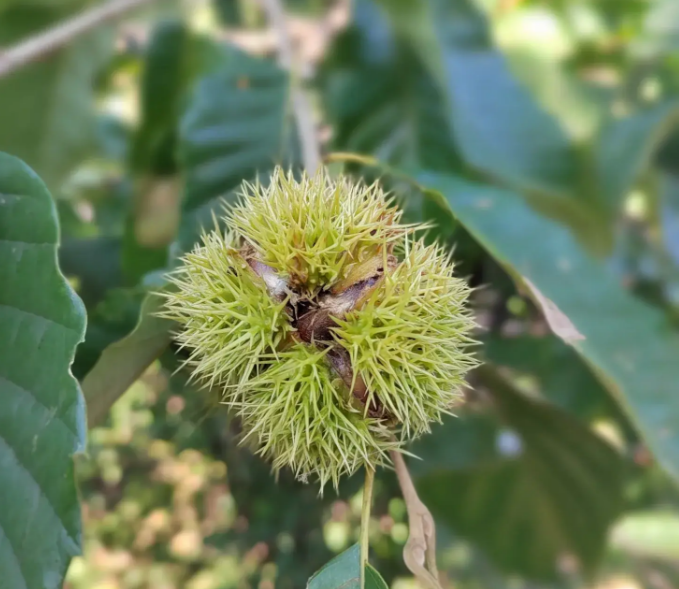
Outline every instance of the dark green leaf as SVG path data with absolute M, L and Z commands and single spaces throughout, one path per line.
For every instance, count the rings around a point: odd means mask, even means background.
M 171 338 L 170 331 L 172 323 L 154 315 L 160 308 L 162 301 L 157 295 L 149 295 L 143 303 L 138 324 L 127 337 L 109 346 L 101 355 L 98 361 L 82 382 L 82 387 L 87 403 L 88 425 L 93 428 L 102 422 L 115 402 L 143 373 L 148 367 L 168 346 Z
M 585 420 L 610 415 L 613 410 L 613 402 L 603 386 L 575 350 L 554 335 L 550 334 L 544 337 L 522 336 L 505 338 L 497 336 L 484 339 L 483 354 L 492 363 L 510 368 L 535 380 L 535 384 L 541 394 L 551 402 L 574 413 Z
M 182 109 L 187 96 L 198 76 L 218 62 L 221 49 L 209 39 L 195 35 L 182 21 L 169 20 L 161 23 L 154 29 L 146 51 L 141 82 L 140 113 L 141 123 L 135 134 L 131 155 L 131 166 L 135 172 L 154 175 L 169 175 L 177 172 L 176 151 L 177 130 Z
M 307 589 L 360 589 L 360 547 L 358 543 L 351 547 L 333 559 L 311 577 L 308 582 Z
M 456 532 L 478 544 L 501 568 L 533 578 L 549 578 L 557 575 L 559 558 L 568 555 L 575 557 L 585 571 L 590 572 L 598 563 L 604 548 L 608 528 L 620 512 L 622 505 L 622 459 L 607 444 L 577 420 L 554 406 L 527 398 L 494 371 L 487 368 L 479 372 L 483 386 L 491 395 L 500 420 L 507 429 L 497 431 L 494 440 L 497 448 L 495 460 L 486 460 L 464 469 L 458 469 L 456 461 L 448 469 L 443 461 L 438 461 L 428 470 L 426 461 L 419 471 L 428 473 L 418 479 L 418 492 L 439 523 L 446 523 Z M 448 427 L 452 437 L 460 423 L 452 421 L 436 435 L 445 435 Z
M 200 233 L 200 227 L 212 226 L 212 213 L 220 214 L 224 199 L 233 199 L 238 188 L 243 180 L 254 180 L 258 175 L 264 183 L 274 164 L 289 165 L 296 160 L 296 134 L 290 111 L 288 75 L 271 62 L 252 57 L 234 49 L 225 53 L 223 64 L 199 83 L 190 103 L 180 129 L 180 154 L 186 181 L 179 241 L 180 249 L 191 248 Z
M 96 122 L 94 108 L 93 82 L 96 71 L 109 55 L 112 45 L 109 33 L 101 28 L 73 41 L 64 48 L 18 70 L 0 81 L 0 150 L 8 151 L 22 158 L 42 176 L 48 185 L 56 187 L 64 178 L 92 149 L 95 143 Z M 9 45 L 36 32 L 41 31 L 82 8 L 82 1 L 68 4 L 68 10 L 17 5 L 5 11 L 0 19 L 0 46 Z
M 522 286 L 526 278 L 568 318 L 585 339 L 573 342 L 573 346 L 590 365 L 641 433 L 666 470 L 679 480 L 679 434 L 675 426 L 679 419 L 679 403 L 675 384 L 679 379 L 679 337 L 671 328 L 663 314 L 627 293 L 602 264 L 587 256 L 563 227 L 535 213 L 516 195 L 508 191 L 468 183 L 452 177 L 433 173 L 423 173 L 418 177 L 422 184 L 440 193 L 441 202 L 447 202 L 457 218 Z
M 0 153 L 0 331 L 0 396 L 3 406 L 0 416 L 0 468 L 2 479 L 0 486 L 0 588 L 59 589 L 71 557 L 79 553 L 81 546 L 81 519 L 74 479 L 72 455 L 85 447 L 84 405 L 77 383 L 69 371 L 77 344 L 82 340 L 85 327 L 84 307 L 60 272 L 57 263 L 58 227 L 54 203 L 45 186 L 30 168 L 12 156 Z
M 354 5 L 354 18 L 351 27 L 336 40 L 323 75 L 325 99 L 329 116 L 334 122 L 334 146 L 336 150 L 372 154 L 393 164 L 450 170 L 451 166 L 461 165 L 448 127 L 443 98 L 433 79 L 407 45 L 395 37 L 388 23 L 373 0 L 358 0 Z
M 142 303 L 146 295 L 146 290 L 140 287 L 135 288 L 113 288 L 107 291 L 104 299 L 93 306 L 88 307 L 88 323 L 84 341 L 78 348 L 72 370 L 75 377 L 81 380 L 89 373 L 107 347 L 127 336 L 135 327 L 138 322 Z
M 120 263 L 121 245 L 121 239 L 113 237 L 99 237 L 83 239 L 65 239 L 59 250 L 59 260 L 63 273 L 68 277 L 78 278 L 78 294 L 89 308 L 95 305 L 105 297 L 108 290 L 122 286 L 122 276 Z

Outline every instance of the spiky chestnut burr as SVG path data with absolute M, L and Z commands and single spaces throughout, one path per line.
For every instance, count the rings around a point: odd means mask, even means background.
M 177 341 L 190 352 L 186 363 L 196 379 L 222 392 L 224 402 L 240 416 L 245 436 L 277 469 L 288 466 L 302 479 L 315 474 L 322 486 L 365 465 L 371 468 L 388 461 L 388 452 L 425 432 L 457 403 L 466 372 L 476 364 L 469 350 L 474 322 L 466 306 L 470 288 L 454 275 L 451 257 L 436 245 L 427 245 L 413 236 L 420 226 L 402 224 L 400 212 L 377 185 L 368 186 L 345 178 L 331 179 L 324 171 L 298 181 L 278 168 L 267 186 L 245 183 L 239 203 L 226 212 L 227 233 L 209 232 L 169 278 L 176 288 L 167 294 L 163 316 L 178 322 Z

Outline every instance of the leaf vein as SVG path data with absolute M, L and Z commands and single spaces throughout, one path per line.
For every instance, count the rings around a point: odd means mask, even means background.
M 0 384 L 5 383 L 11 385 L 17 390 L 31 397 L 35 403 L 39 405 L 51 413 L 53 408 L 50 407 L 46 404 L 32 391 L 20 385 L 5 375 L 0 374 Z M 54 418 L 60 423 L 78 440 L 79 435 L 77 431 L 66 422 L 61 414 L 54 413 Z M 73 404 L 68 407 L 66 411 L 71 411 Z
M 64 532 L 66 536 L 75 546 L 79 546 L 79 542 L 71 536 L 69 532 L 59 516 L 57 511 L 49 496 L 45 492 L 43 488 L 36 478 L 32 471 L 22 462 L 14 448 L 4 436 L 0 432 L 0 440 L 11 452 L 14 456 L 17 464 L 28 476 L 30 481 L 37 487 L 41 495 L 50 509 L 54 517 Z
M 72 327 L 66 325 L 48 317 L 29 311 L 20 308 L 13 305 L 5 304 L 0 303 L 0 309 L 4 308 L 18 312 L 31 317 L 35 319 L 39 319 L 41 320 L 59 327 L 75 334 L 80 338 L 80 334 L 79 331 Z

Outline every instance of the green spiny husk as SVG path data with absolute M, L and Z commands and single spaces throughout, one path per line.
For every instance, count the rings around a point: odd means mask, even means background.
M 369 186 L 342 178 L 331 180 L 324 171 L 297 179 L 277 168 L 268 185 L 245 183 L 239 203 L 226 212 L 227 233 L 210 232 L 169 277 L 177 289 L 167 293 L 163 316 L 178 322 L 177 342 L 190 353 L 186 365 L 196 379 L 220 391 L 224 402 L 241 418 L 245 439 L 273 464 L 275 471 L 288 466 L 302 479 L 315 475 L 322 485 L 365 466 L 373 468 L 388 461 L 388 452 L 425 432 L 457 403 L 466 372 L 476 364 L 469 350 L 474 322 L 466 306 L 470 290 L 464 281 L 454 276 L 451 257 L 436 245 L 426 245 L 413 234 L 424 227 L 401 224 L 401 213 L 376 184 Z

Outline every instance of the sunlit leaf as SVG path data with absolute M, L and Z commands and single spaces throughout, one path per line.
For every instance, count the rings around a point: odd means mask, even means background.
M 676 563 L 679 558 L 679 517 L 676 512 L 668 510 L 659 510 L 656 511 L 633 512 L 627 515 L 618 522 L 611 533 L 611 543 L 613 547 L 637 557 L 642 557 L 663 560 Z

